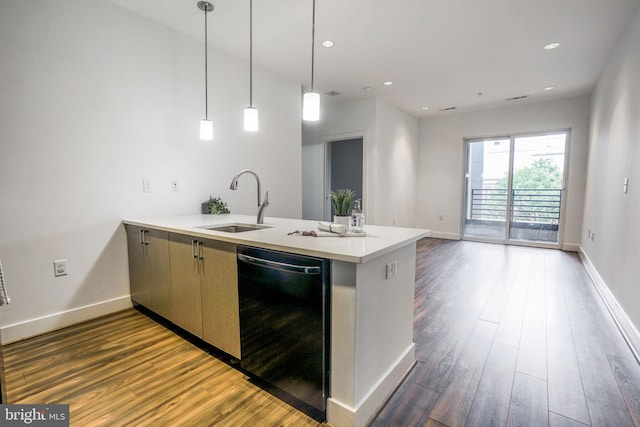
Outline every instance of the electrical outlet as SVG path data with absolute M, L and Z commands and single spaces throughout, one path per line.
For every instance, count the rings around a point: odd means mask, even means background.
M 177 180 L 172 180 L 171 183 L 171 191 L 173 192 L 177 192 L 179 191 L 178 182 Z
M 442 221 L 443 220 L 443 216 L 441 213 L 439 216 L 439 220 Z
M 54 276 L 56 277 L 63 276 L 67 275 L 67 260 L 57 260 L 53 262 L 54 266 Z
M 386 265 L 386 279 L 390 279 L 396 276 L 397 272 L 397 261 L 394 260 Z
M 143 179 L 143 192 L 146 193 L 150 193 L 152 192 L 151 181 L 147 179 Z

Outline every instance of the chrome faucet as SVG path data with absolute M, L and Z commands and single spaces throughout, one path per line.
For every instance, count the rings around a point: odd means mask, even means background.
M 264 212 L 265 208 L 269 206 L 269 197 L 268 190 L 265 195 L 264 202 L 261 199 L 261 184 L 259 176 L 251 170 L 244 169 L 237 173 L 233 178 L 230 187 L 231 190 L 237 190 L 238 184 L 238 180 L 240 176 L 246 173 L 250 173 L 256 178 L 257 184 L 257 199 L 258 207 L 257 220 L 257 224 L 263 224 L 264 218 Z

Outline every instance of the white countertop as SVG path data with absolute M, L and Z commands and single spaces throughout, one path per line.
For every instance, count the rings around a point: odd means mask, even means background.
M 240 223 L 256 224 L 256 217 L 248 215 L 219 215 L 190 215 L 126 219 L 122 221 L 127 224 L 234 243 L 324 258 L 356 263 L 363 263 L 430 235 L 430 230 L 395 227 L 365 225 L 366 237 L 335 236 L 319 237 L 288 235 L 292 231 L 318 231 L 318 221 L 265 217 L 264 223 L 268 228 L 236 233 L 232 233 L 202 229 L 206 226 Z

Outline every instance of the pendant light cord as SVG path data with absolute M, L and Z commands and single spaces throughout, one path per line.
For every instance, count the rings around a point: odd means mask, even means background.
M 207 32 L 207 10 L 206 6 L 204 10 L 205 26 L 205 56 L 205 112 L 205 119 L 208 120 L 208 56 L 207 41 L 208 37 Z
M 252 48 L 253 38 L 253 18 L 252 20 L 253 13 L 253 9 L 252 5 L 254 0 L 250 0 L 250 56 L 250 106 L 252 109 L 252 98 L 253 76 L 253 61 L 252 57 L 253 57 L 252 53 L 253 47 Z
M 316 7 L 315 6 L 316 2 L 317 1 L 313 0 L 312 22 L 312 48 L 311 69 L 311 92 L 313 92 L 314 88 L 314 63 L 315 43 L 315 11 Z

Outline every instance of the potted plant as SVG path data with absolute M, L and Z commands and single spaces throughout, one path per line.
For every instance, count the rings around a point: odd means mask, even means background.
M 331 201 L 334 211 L 334 222 L 346 225 L 348 226 L 352 200 L 355 194 L 353 190 L 349 189 L 338 189 L 330 192 Z
M 209 213 L 213 215 L 225 214 L 229 214 L 230 212 L 227 206 L 227 203 L 222 201 L 222 199 L 218 197 L 214 198 L 210 196 L 209 200 L 203 203 L 203 207 L 204 213 Z

